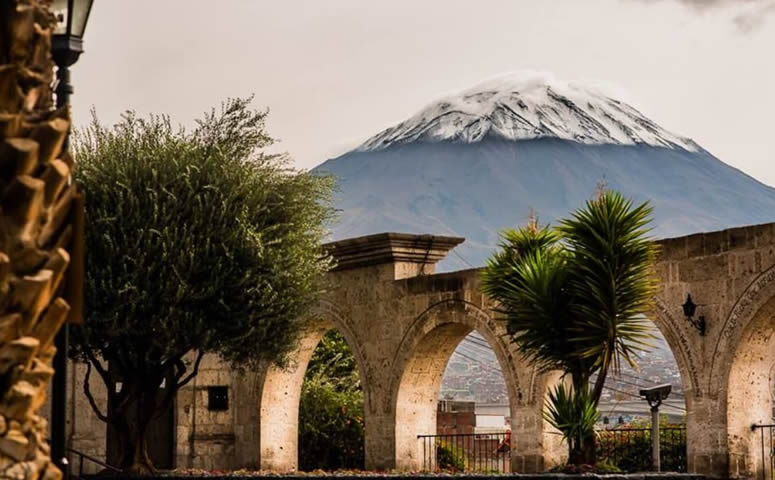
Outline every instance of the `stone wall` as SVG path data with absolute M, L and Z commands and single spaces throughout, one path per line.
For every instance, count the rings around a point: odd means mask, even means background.
M 491 305 L 479 290 L 478 270 L 433 274 L 433 264 L 461 240 L 442 237 L 384 234 L 337 242 L 329 246 L 341 265 L 329 275 L 332 287 L 320 306 L 291 368 L 284 370 L 267 367 L 239 376 L 214 358 L 207 358 L 197 379 L 179 393 L 177 403 L 177 466 L 217 469 L 259 466 L 284 472 L 295 468 L 298 397 L 308 357 L 325 330 L 335 327 L 345 336 L 357 359 L 364 387 L 367 468 L 414 470 L 418 463 L 416 435 L 436 432 L 438 389 L 447 360 L 460 339 L 476 328 L 492 346 L 503 371 L 510 399 L 513 471 L 539 472 L 562 460 L 566 450 L 542 418 L 541 410 L 547 390 L 558 381 L 559 375 L 539 374 L 506 339 L 503 325 L 492 317 Z M 771 389 L 775 356 L 775 226 L 761 225 L 659 241 L 662 251 L 655 269 L 661 281 L 652 318 L 664 335 L 678 363 L 686 399 L 689 470 L 717 477 L 753 478 L 761 474 L 761 453 L 750 425 L 771 421 Z M 685 320 L 681 306 L 689 293 L 698 305 L 696 317 L 703 316 L 708 325 L 704 337 Z M 229 394 L 229 410 L 220 412 L 208 411 L 208 386 L 227 386 Z M 74 438 L 95 452 L 100 433 L 80 433 Z M 75 421 L 76 430 L 97 428 L 87 419 Z
M 773 359 L 765 355 L 751 356 L 745 354 L 756 351 L 775 351 L 775 322 L 769 302 L 775 297 L 775 248 L 772 224 L 768 224 L 688 236 L 659 242 L 663 249 L 657 269 L 662 283 L 655 320 L 667 339 L 679 365 L 686 395 L 689 460 L 689 470 L 703 472 L 714 476 L 751 477 L 757 475 L 761 464 L 750 426 L 755 423 L 771 423 L 771 370 Z M 680 307 L 689 293 L 698 306 L 695 317 L 703 316 L 707 324 L 706 336 L 701 336 L 684 318 Z M 750 378 L 750 372 L 756 372 L 759 378 Z
M 201 361 L 199 374 L 178 392 L 176 403 L 176 436 L 177 440 L 176 461 L 177 468 L 193 468 L 210 470 L 236 468 L 235 399 L 231 369 L 215 356 L 207 355 Z M 228 395 L 228 404 L 226 410 L 214 410 L 209 401 L 210 387 L 225 387 Z
M 69 444 L 72 449 L 93 457 L 102 462 L 106 461 L 106 447 L 107 431 L 106 424 L 97 417 L 83 392 L 86 369 L 86 364 L 68 361 L 68 379 L 67 400 L 69 408 L 66 423 L 66 432 Z M 107 394 L 104 384 L 97 374 L 91 376 L 90 386 L 92 394 L 102 413 L 107 412 Z M 95 463 L 85 459 L 82 464 L 83 472 L 89 474 L 99 472 L 103 468 Z M 70 452 L 68 456 L 72 472 L 78 473 L 81 467 L 80 456 Z M 49 421 L 51 413 L 51 396 L 49 391 L 46 402 L 41 409 L 41 415 Z

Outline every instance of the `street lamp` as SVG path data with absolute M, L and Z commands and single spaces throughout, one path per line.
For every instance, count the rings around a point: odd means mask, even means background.
M 688 294 L 685 302 L 682 306 L 684 314 L 692 326 L 698 330 L 701 336 L 705 335 L 706 328 L 706 324 L 705 317 L 701 315 L 698 320 L 693 319 L 696 309 L 697 305 L 693 302 L 690 294 Z
M 93 0 L 53 0 L 50 9 L 59 21 L 52 35 L 52 57 L 57 66 L 56 105 L 58 109 L 69 105 L 69 98 L 73 91 L 70 81 L 69 67 L 76 62 L 83 51 L 83 37 Z M 66 433 L 67 354 L 69 341 L 68 325 L 64 324 L 56 337 L 56 354 L 53 362 L 55 373 L 53 378 L 51 420 L 51 458 L 61 469 L 66 479 L 70 476 L 67 458 Z M 66 138 L 62 148 L 67 149 L 68 139 Z
M 91 8 L 94 0 L 54 0 L 51 5 L 51 9 L 59 21 L 52 38 L 52 56 L 58 68 L 57 73 L 58 84 L 55 92 L 57 96 L 57 108 L 68 104 L 69 96 L 73 91 L 70 81 L 69 69 L 78 59 L 83 50 L 83 37 Z

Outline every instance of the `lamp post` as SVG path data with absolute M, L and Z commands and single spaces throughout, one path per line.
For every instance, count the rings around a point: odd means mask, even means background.
M 69 67 L 75 63 L 83 51 L 83 37 L 93 0 L 52 0 L 51 10 L 57 17 L 59 21 L 52 37 L 52 57 L 57 66 L 56 104 L 57 108 L 66 107 L 69 103 L 69 98 L 73 91 L 70 81 Z M 55 371 L 52 390 L 51 433 L 51 458 L 61 469 L 65 478 L 69 478 L 69 468 L 66 456 L 67 450 L 66 427 L 67 355 L 69 340 L 68 324 L 64 324 L 55 338 L 56 354 L 53 362 Z M 66 138 L 62 149 L 67 149 L 69 139 Z

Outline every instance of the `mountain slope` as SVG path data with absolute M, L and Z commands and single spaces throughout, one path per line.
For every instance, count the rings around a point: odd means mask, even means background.
M 314 170 L 338 176 L 340 189 L 334 201 L 343 214 L 333 231 L 333 240 L 385 231 L 458 235 L 467 239 L 440 267 L 444 270 L 482 265 L 497 243 L 500 229 L 525 223 L 532 209 L 543 223 L 555 221 L 590 198 L 600 180 L 638 201 L 651 200 L 655 208 L 655 238 L 775 221 L 775 190 L 720 161 L 694 142 L 668 132 L 630 106 L 587 88 L 525 76 L 501 78 L 437 101 L 409 119 L 376 135 L 356 150 L 326 162 Z

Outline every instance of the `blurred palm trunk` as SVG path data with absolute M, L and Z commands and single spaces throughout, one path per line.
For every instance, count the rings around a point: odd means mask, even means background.
M 44 0 L 0 0 L 0 435 L 0 467 L 7 478 L 58 480 L 62 474 L 50 461 L 47 440 L 48 424 L 37 412 L 45 401 L 48 384 L 54 374 L 51 364 L 54 353 L 53 340 L 61 325 L 66 321 L 71 309 L 62 292 L 71 256 L 69 251 L 73 233 L 73 205 L 79 200 L 74 186 L 69 183 L 72 160 L 61 148 L 69 130 L 69 111 L 54 109 L 52 89 L 54 66 L 51 56 L 51 37 L 56 21 Z

